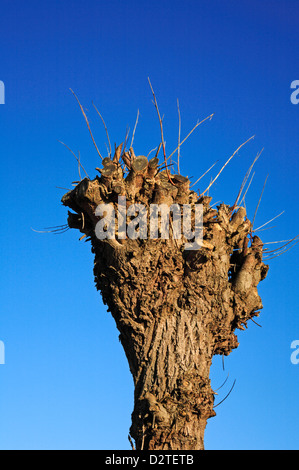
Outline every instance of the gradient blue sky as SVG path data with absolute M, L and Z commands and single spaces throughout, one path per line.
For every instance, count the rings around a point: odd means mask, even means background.
M 266 175 L 269 177 L 256 220 L 256 227 L 285 210 L 273 224 L 275 228 L 262 232 L 264 241 L 282 240 L 298 234 L 298 194 L 299 106 L 290 103 L 291 81 L 299 79 L 298 56 L 298 0 L 247 1 L 193 0 L 111 1 L 2 0 L 0 4 L 0 79 L 5 83 L 6 103 L 0 106 L 1 199 L 3 203 L 1 218 L 1 297 L 0 338 L 6 346 L 6 365 L 0 365 L 0 449 L 131 449 L 127 438 L 133 406 L 133 384 L 115 325 L 94 287 L 92 270 L 93 260 L 88 243 L 78 242 L 79 234 L 72 230 L 62 235 L 38 234 L 30 230 L 66 223 L 67 210 L 59 203 L 64 191 L 55 186 L 69 187 L 78 177 L 76 160 L 57 140 L 62 140 L 76 152 L 80 150 L 83 164 L 92 178 L 99 161 L 80 111 L 68 88 L 76 92 L 87 111 L 99 147 L 105 155 L 105 132 L 92 106 L 92 100 L 104 115 L 112 142 L 123 142 L 127 126 L 133 128 L 138 108 L 140 117 L 135 139 L 135 153 L 146 154 L 160 142 L 159 127 L 147 80 L 150 75 L 164 119 L 164 129 L 168 152 L 176 147 L 178 123 L 176 100 L 180 101 L 183 137 L 197 121 L 215 112 L 213 120 L 204 123 L 182 147 L 181 167 L 183 173 L 197 178 L 218 158 L 219 162 L 212 172 L 212 176 L 240 144 L 254 134 L 256 138 L 244 147 L 225 170 L 211 191 L 214 202 L 233 203 L 244 175 L 257 152 L 264 148 L 246 201 L 249 217 L 253 216 Z M 223 372 L 220 358 L 215 358 L 211 374 L 213 387 L 217 388 L 229 376 L 216 401 L 225 397 L 236 378 L 236 385 L 228 399 L 216 409 L 217 416 L 209 420 L 206 433 L 206 449 L 298 449 L 299 407 L 298 398 L 299 366 L 291 363 L 291 342 L 299 338 L 298 265 L 298 246 L 270 262 L 270 272 L 258 289 L 265 305 L 259 320 L 262 329 L 251 322 L 247 331 L 238 333 L 240 345 L 226 360 Z M 202 180 L 201 191 L 210 183 L 208 176 Z

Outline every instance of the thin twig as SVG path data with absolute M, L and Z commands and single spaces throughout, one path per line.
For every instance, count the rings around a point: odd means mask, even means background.
M 67 224 L 63 224 L 61 225 L 46 227 L 44 227 L 44 230 L 54 229 L 65 228 L 69 225 Z
M 252 319 L 254 318 L 250 318 L 253 322 L 254 323 L 261 328 L 262 328 L 262 325 L 261 325 L 254 320 Z
M 111 157 L 110 151 L 106 142 L 105 141 L 105 145 L 107 150 L 107 154 L 108 158 L 112 158 Z
M 297 239 L 298 239 L 299 235 L 298 235 L 292 239 L 288 240 L 285 244 L 273 250 L 269 251 L 265 251 L 265 254 L 268 255 L 268 254 L 277 252 L 289 245 L 289 244 L 293 242 Z
M 41 230 L 43 231 L 33 229 L 32 227 L 31 230 L 37 233 L 51 233 L 58 234 L 66 232 L 70 227 L 68 225 L 63 228 L 52 230 Z
M 265 187 L 269 174 L 266 177 L 261 193 L 258 203 L 256 207 L 256 208 L 252 222 L 252 228 L 254 225 L 255 220 L 257 213 L 258 209 L 262 198 Z
M 164 170 L 168 168 L 169 167 L 173 166 L 175 164 L 173 163 L 167 165 L 169 166 L 165 166 L 163 162 L 161 165 L 157 167 L 158 173 L 159 173 Z
M 229 373 L 228 373 L 226 378 L 222 384 L 222 385 L 218 387 L 218 388 L 213 391 L 216 392 L 222 388 L 225 384 L 227 381 L 229 377 Z
M 235 379 L 232 386 L 230 390 L 223 400 L 222 400 L 217 404 L 213 407 L 215 408 L 225 401 L 228 397 L 232 391 L 235 385 L 236 381 L 236 379 Z
M 280 253 L 270 257 L 264 257 L 262 258 L 268 261 L 273 259 L 285 253 L 295 246 L 298 242 L 299 244 L 299 239 L 298 241 L 294 243 L 294 244 L 287 248 L 286 248 Z
M 127 125 L 126 132 L 126 133 L 124 141 L 123 148 L 122 146 L 121 156 L 124 155 L 126 148 L 129 134 L 130 130 L 130 129 Z
M 81 182 L 82 180 L 80 168 L 81 166 L 80 157 L 80 151 L 78 151 L 78 172 L 80 180 Z
M 67 228 L 63 230 L 56 233 L 53 233 L 54 235 L 61 234 L 65 233 L 66 231 L 70 230 L 70 227 L 67 227 Z
M 111 159 L 112 152 L 110 140 L 108 130 L 104 120 L 102 116 L 98 110 L 94 103 L 92 103 L 96 111 L 100 117 L 102 121 L 106 132 L 109 148 L 109 156 Z
M 256 230 L 258 229 L 256 229 L 251 232 L 254 233 L 262 231 L 269 230 L 273 228 L 276 228 L 276 226 L 271 226 L 269 227 Z
M 203 195 L 206 193 L 218 178 L 224 169 L 230 161 L 241 148 L 247 143 L 255 137 L 256 136 L 252 136 L 238 147 L 229 159 L 228 159 L 219 172 L 216 176 L 211 182 L 204 192 L 201 194 Z
M 88 128 L 94 145 L 96 149 L 98 154 L 103 161 L 103 158 L 97 146 L 92 133 L 89 123 L 88 119 L 84 110 L 78 98 L 72 89 L 70 89 L 70 90 L 75 97 L 80 107 L 82 113 L 86 122 Z
M 201 121 L 196 123 L 196 124 L 186 137 L 181 141 L 179 146 L 168 156 L 167 160 L 171 158 L 171 157 L 178 149 L 189 137 L 194 131 L 194 130 L 204 122 L 209 119 L 211 120 L 213 118 L 214 114 L 215 113 L 213 113 Z
M 145 427 L 143 423 L 142 428 L 142 439 L 141 446 L 141 450 L 143 450 L 144 444 L 145 431 Z
M 149 153 L 147 155 L 147 159 L 151 153 L 157 149 L 157 147 L 154 147 L 156 148 L 151 149 Z
M 245 198 L 250 187 L 252 182 L 255 175 L 255 172 L 253 172 L 252 176 L 245 192 L 242 198 L 240 205 L 242 205 L 243 202 L 245 207 Z
M 131 437 L 129 433 L 128 435 L 128 439 L 130 443 L 132 450 L 135 451 L 135 447 Z
M 69 191 L 73 190 L 72 189 L 63 187 L 55 186 L 57 189 L 61 189 Z
M 222 201 L 220 200 L 218 201 L 217 201 L 210 206 L 211 208 L 215 206 Z
M 180 174 L 180 168 L 179 164 L 180 156 L 180 148 L 181 144 L 180 144 L 181 126 L 181 117 L 179 104 L 179 100 L 177 98 L 177 103 L 178 115 L 179 121 L 178 138 L 178 161 L 177 166 L 178 170 L 178 174 Z
M 260 231 L 263 227 L 277 218 L 282 215 L 285 211 L 282 211 L 282 212 L 273 218 L 257 228 L 258 229 L 254 229 L 253 232 L 255 232 Z
M 67 228 L 63 230 L 56 233 L 53 233 L 54 235 L 61 234 L 65 233 L 66 231 L 70 230 L 70 227 L 67 227 Z
M 271 244 L 275 244 L 280 243 L 293 241 L 295 239 L 289 239 L 285 240 L 274 241 L 268 242 L 263 242 L 263 245 Z
M 80 159 L 76 156 L 74 152 L 64 143 L 63 142 L 58 140 L 58 142 L 65 146 L 73 155 L 77 161 L 80 165 L 87 177 L 89 180 L 89 177 L 86 171 L 81 163 Z
M 162 145 L 162 143 L 160 142 L 156 153 L 155 156 L 157 159 Z
M 249 177 L 253 167 L 256 162 L 260 156 L 263 151 L 263 148 L 256 156 L 253 162 L 247 171 L 240 188 L 238 195 L 234 204 L 232 208 L 233 211 L 237 205 L 242 193 L 245 186 Z
M 207 194 L 209 197 L 209 191 L 211 184 L 212 186 L 212 181 L 213 181 L 211 177 L 211 182 L 209 187 L 207 189 Z
M 136 129 L 138 123 L 139 117 L 139 110 L 138 108 L 136 120 L 133 131 L 131 142 L 130 148 L 133 147 L 134 138 Z
M 174 184 L 170 176 L 170 174 L 167 165 L 167 161 L 165 148 L 165 144 L 163 130 L 163 126 L 162 121 L 159 110 L 158 105 L 154 91 L 150 80 L 148 76 L 148 78 L 149 83 L 153 96 L 154 100 L 154 104 L 157 112 L 160 126 L 161 138 L 162 146 L 163 150 L 164 160 L 166 167 L 166 172 L 169 180 L 174 186 Z
M 217 160 L 202 176 L 201 175 L 199 179 L 198 177 L 198 180 L 189 187 L 191 188 L 197 184 L 210 170 L 214 167 L 219 160 Z

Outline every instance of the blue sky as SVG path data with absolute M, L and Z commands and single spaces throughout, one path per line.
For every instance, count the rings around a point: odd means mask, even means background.
M 200 126 L 181 149 L 181 169 L 184 174 L 197 178 L 215 161 L 220 160 L 212 172 L 214 176 L 237 147 L 251 136 L 256 135 L 229 164 L 211 190 L 214 202 L 233 203 L 246 171 L 258 151 L 264 149 L 255 169 L 255 176 L 246 199 L 248 215 L 252 218 L 265 178 L 269 176 L 256 221 L 256 227 L 285 210 L 284 214 L 275 221 L 273 229 L 262 232 L 264 241 L 284 240 L 299 234 L 297 213 L 298 195 L 299 106 L 291 103 L 291 81 L 299 80 L 298 57 L 298 1 L 215 1 L 174 0 L 132 1 L 38 1 L 2 0 L 0 7 L 0 79 L 5 83 L 5 104 L 0 106 L 1 199 L 4 203 L 1 218 L 1 295 L 0 340 L 5 343 L 6 363 L 0 366 L 0 449 L 131 449 L 127 438 L 133 406 L 133 384 L 115 325 L 95 289 L 92 272 L 93 260 L 89 245 L 78 241 L 79 234 L 71 230 L 62 235 L 38 234 L 30 230 L 66 223 L 67 210 L 59 203 L 64 191 L 55 186 L 69 188 L 78 175 L 76 160 L 57 140 L 62 141 L 78 152 L 89 175 L 94 177 L 99 158 L 92 144 L 84 120 L 69 88 L 75 91 L 86 109 L 99 149 L 105 154 L 105 132 L 92 106 L 93 101 L 104 116 L 112 142 L 123 142 L 127 126 L 133 129 L 138 108 L 140 116 L 135 138 L 135 154 L 146 154 L 160 142 L 159 127 L 147 79 L 150 75 L 164 119 L 166 147 L 169 152 L 176 148 L 178 129 L 176 99 L 180 102 L 183 136 L 201 119 L 215 112 L 213 119 Z M 251 322 L 247 331 L 238 333 L 240 345 L 226 360 L 223 372 L 220 358 L 215 358 L 211 374 L 213 387 L 218 388 L 229 373 L 228 381 L 219 391 L 218 402 L 226 396 L 235 378 L 237 383 L 227 400 L 216 409 L 217 416 L 209 420 L 206 433 L 206 449 L 298 449 L 299 406 L 298 402 L 299 366 L 291 363 L 291 342 L 299 339 L 298 298 L 298 247 L 271 261 L 268 277 L 258 288 L 264 305 L 259 321 L 261 328 Z M 211 178 L 207 175 L 199 189 L 204 190 Z

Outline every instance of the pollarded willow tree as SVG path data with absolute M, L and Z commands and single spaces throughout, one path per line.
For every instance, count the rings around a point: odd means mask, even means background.
M 109 156 L 103 159 L 94 140 L 85 111 L 77 98 L 95 146 L 102 160 L 102 168 L 95 168 L 100 173 L 93 179 L 86 177 L 62 197 L 62 203 L 73 211 L 68 213 L 68 227 L 78 229 L 91 243 L 91 249 L 94 254 L 94 268 L 95 284 L 116 323 L 134 381 L 134 406 L 130 436 L 135 440 L 135 449 L 154 450 L 198 450 L 204 448 L 204 435 L 207 419 L 215 415 L 214 406 L 215 392 L 211 389 L 210 368 L 214 355 L 227 355 L 239 345 L 235 330 L 245 328 L 248 321 L 259 315 L 263 305 L 256 286 L 267 276 L 268 267 L 263 261 L 263 244 L 259 237 L 253 234 L 253 228 L 242 203 L 249 184 L 249 176 L 256 158 L 245 176 L 236 201 L 232 206 L 222 203 L 213 208 L 207 192 L 228 162 L 242 146 L 237 149 L 203 193 L 198 194 L 190 188 L 189 178 L 172 172 L 165 149 L 162 122 L 153 88 L 154 101 L 160 122 L 161 142 L 154 157 L 148 158 L 142 155 L 136 156 L 132 147 L 138 116 L 129 149 L 126 142 L 116 147 L 113 156 L 106 126 L 109 145 Z M 186 249 L 186 236 L 175 237 L 170 213 L 168 238 L 144 236 L 136 238 L 127 236 L 126 229 L 134 217 L 127 215 L 121 229 L 119 220 L 114 221 L 115 237 L 99 239 L 96 228 L 101 218 L 96 209 L 105 203 L 117 213 L 120 195 L 128 208 L 134 204 L 140 204 L 149 212 L 153 204 L 181 207 L 188 204 L 192 209 L 201 204 L 203 219 L 203 238 L 199 249 Z M 162 155 L 161 164 L 158 157 L 160 150 Z M 179 156 L 181 141 L 176 150 Z M 193 216 L 191 223 L 193 230 L 195 221 Z M 109 231 L 107 224 L 102 228 Z

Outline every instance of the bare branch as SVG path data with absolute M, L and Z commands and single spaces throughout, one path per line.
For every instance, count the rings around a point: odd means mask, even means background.
M 177 165 L 178 169 L 178 174 L 180 174 L 180 168 L 179 164 L 180 156 L 180 148 L 181 144 L 180 143 L 181 125 L 181 117 L 180 112 L 179 101 L 177 98 L 177 103 L 178 115 L 179 121 L 178 138 L 178 161 Z
M 280 243 L 289 242 L 293 241 L 295 239 L 289 239 L 285 240 L 274 241 L 268 242 L 263 242 L 263 245 L 274 244 Z
M 214 114 L 215 113 L 213 113 L 201 121 L 197 123 L 189 133 L 183 140 L 175 150 L 171 153 L 167 159 L 167 160 L 171 158 L 171 157 L 181 146 L 189 137 L 194 131 L 194 130 L 204 122 L 209 119 L 210 121 L 213 118 Z
M 263 149 L 258 153 L 253 162 L 249 168 L 244 178 L 242 183 L 236 200 L 232 208 L 233 211 L 237 205 L 240 198 L 243 190 L 246 184 L 251 172 L 254 165 L 260 156 L 263 151 Z
M 201 194 L 203 195 L 206 193 L 218 178 L 224 169 L 230 161 L 241 148 L 247 143 L 255 137 L 256 136 L 252 136 L 238 147 L 237 149 L 232 155 L 226 162 L 221 169 L 214 179 L 211 182 L 204 192 Z
M 291 243 L 298 239 L 299 235 L 296 236 L 292 239 L 288 240 L 285 244 L 273 250 L 269 251 L 267 249 L 263 252 L 265 252 L 265 255 L 267 255 L 271 253 L 275 253 L 281 250 L 286 247 Z M 280 243 L 278 242 L 272 242 L 275 243 Z
M 174 186 L 174 184 L 170 176 L 170 174 L 167 165 L 167 161 L 165 148 L 165 144 L 163 130 L 163 126 L 162 121 L 159 110 L 158 105 L 154 91 L 151 83 L 149 77 L 148 78 L 149 83 L 153 96 L 154 100 L 154 104 L 157 112 L 160 125 L 161 137 L 162 146 L 163 150 L 164 160 L 166 167 L 166 172 L 169 180 Z
M 201 175 L 199 179 L 198 177 L 198 180 L 189 187 L 191 188 L 197 184 L 210 170 L 214 167 L 219 160 L 217 160 L 202 176 Z
M 271 226 L 269 227 L 256 230 L 258 229 L 256 229 L 251 232 L 254 233 L 262 231 L 269 230 L 277 227 L 275 226 Z
M 133 146 L 134 139 L 135 133 L 139 118 L 139 110 L 138 108 L 137 115 L 135 125 L 133 131 L 131 142 L 130 148 L 134 147 Z
M 243 202 L 245 206 L 245 198 L 248 191 L 250 187 L 255 174 L 255 172 L 253 172 L 252 176 L 245 192 L 243 196 L 240 204 L 242 204 L 242 202 Z
M 123 153 L 125 152 L 127 143 L 129 136 L 130 130 L 129 126 L 128 128 L 127 126 L 126 133 L 123 149 Z
M 58 229 L 63 229 L 69 226 L 67 225 L 69 224 L 64 224 L 60 225 L 47 227 L 44 227 L 44 230 L 56 229 L 60 230 Z
M 147 155 L 147 159 L 151 153 L 156 150 L 157 150 L 157 147 L 156 147 L 152 149 L 151 149 Z
M 82 113 L 86 122 L 88 128 L 94 145 L 96 149 L 98 154 L 103 161 L 103 158 L 97 146 L 92 133 L 86 114 L 78 98 L 72 89 L 70 89 L 70 90 L 75 97 L 80 107 Z
M 66 224 L 64 225 L 62 225 L 61 228 L 56 229 L 52 230 L 36 230 L 32 228 L 30 229 L 33 231 L 37 233 L 49 233 L 60 234 L 65 232 L 69 230 L 71 228 Z
M 98 110 L 94 103 L 92 103 L 96 111 L 100 117 L 102 121 L 106 132 L 109 148 L 109 156 L 111 159 L 112 152 L 110 140 L 108 130 L 104 120 L 102 116 Z
M 257 213 L 258 209 L 262 198 L 265 187 L 269 174 L 268 174 L 265 180 L 261 193 L 258 203 L 256 207 L 256 208 L 252 222 L 252 228 L 254 225 L 255 220 Z
M 157 159 L 162 145 L 161 141 L 158 147 L 157 151 L 155 155 L 155 156 Z
M 81 165 L 80 158 L 80 151 L 78 151 L 78 170 L 80 181 L 82 181 L 81 173 L 80 169 Z
M 261 328 L 263 328 L 261 327 L 263 326 L 258 323 L 252 318 L 250 320 L 254 321 L 252 322 L 254 323 Z
M 236 379 L 235 379 L 232 386 L 230 390 L 223 400 L 222 400 L 217 404 L 213 407 L 215 408 L 225 401 L 228 397 L 232 391 L 235 385 L 236 381 Z
M 80 158 L 78 158 L 75 154 L 66 144 L 61 141 L 58 140 L 58 142 L 65 146 L 73 155 L 77 161 L 78 162 L 78 166 L 79 164 L 86 175 L 87 177 L 88 179 L 89 177 L 86 171 L 81 163 Z M 80 176 L 80 173 L 79 174 Z
M 279 253 L 275 255 L 268 257 L 266 256 L 262 258 L 268 261 L 273 259 L 285 253 L 295 246 L 298 242 L 299 244 L 299 240 L 298 240 L 289 247 L 288 248 L 286 247 Z
M 285 211 L 282 211 L 282 212 L 262 225 L 258 227 L 259 228 L 253 230 L 253 232 L 255 232 L 260 231 L 263 227 L 277 218 L 282 215 Z
M 129 433 L 128 435 L 128 439 L 130 443 L 132 450 L 135 451 L 135 447 L 131 437 Z
M 222 388 L 225 384 L 227 381 L 229 377 L 229 373 L 228 373 L 226 378 L 222 384 L 223 385 L 221 385 L 216 389 L 213 391 L 216 392 Z

